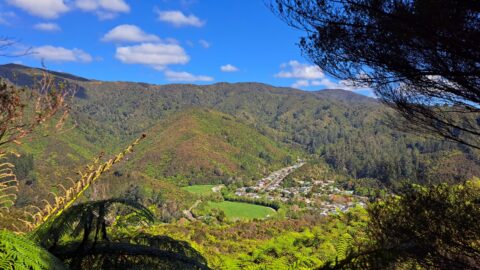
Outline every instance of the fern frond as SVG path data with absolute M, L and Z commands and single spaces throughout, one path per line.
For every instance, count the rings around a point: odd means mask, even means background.
M 345 233 L 341 235 L 336 246 L 337 256 L 337 258 L 341 260 L 346 258 L 351 247 L 352 246 L 353 238 L 350 234 L 346 233 Z
M 75 242 L 57 247 L 51 251 L 65 261 L 85 269 L 92 268 L 96 265 L 104 265 L 102 264 L 114 265 L 116 269 L 202 269 L 206 270 L 210 269 L 204 257 L 197 252 L 186 242 L 176 240 L 166 236 L 153 236 L 144 234 L 135 239 L 128 238 L 119 242 L 115 242 L 99 241 L 93 248 L 78 250 L 79 243 Z M 142 243 L 152 243 L 153 245 L 146 245 Z
M 14 205 L 17 197 L 18 187 L 18 182 L 13 170 L 14 166 L 13 164 L 8 162 L 4 162 L 6 159 L 6 153 L 0 152 L 0 216 L 3 216 L 4 213 L 8 212 L 10 207 Z
M 66 269 L 65 265 L 57 258 L 41 247 L 36 243 L 29 239 L 6 230 L 0 230 L 0 269 L 9 269 L 13 270 L 20 269 L 47 270 L 61 270 Z
M 100 165 L 99 166 L 101 156 L 95 159 L 92 165 L 87 166 L 87 171 L 79 173 L 81 177 L 73 186 L 66 190 L 62 196 L 56 196 L 54 204 L 47 204 L 38 214 L 33 215 L 35 219 L 30 223 L 34 226 L 30 227 L 33 231 L 41 225 L 57 218 L 77 200 L 103 173 L 111 169 L 113 165 L 124 159 L 127 154 L 132 152 L 134 147 L 146 136 L 144 134 L 136 140 L 123 151 L 117 155 Z
M 35 232 L 34 236 L 43 246 L 47 248 L 51 245 L 55 245 L 57 241 L 61 239 L 64 235 L 69 234 L 77 237 L 84 228 L 99 228 L 98 230 L 107 223 L 106 220 L 107 215 L 109 215 L 113 205 L 118 204 L 125 206 L 132 210 L 141 218 L 145 219 L 150 222 L 154 222 L 154 215 L 150 210 L 141 204 L 133 200 L 118 198 L 103 200 L 83 203 L 73 206 L 66 210 L 58 217 L 51 222 L 42 224 Z M 84 232 L 84 237 L 88 237 L 89 232 Z

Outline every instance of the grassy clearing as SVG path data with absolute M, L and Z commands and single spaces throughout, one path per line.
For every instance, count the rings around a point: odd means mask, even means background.
M 272 208 L 258 205 L 240 202 L 222 201 L 224 202 L 209 202 L 209 207 L 218 209 L 223 210 L 225 214 L 228 219 L 237 219 L 250 220 L 255 218 L 260 219 L 267 218 L 267 217 L 275 215 L 276 211 Z
M 214 192 L 211 189 L 217 185 L 193 185 L 191 186 L 182 187 L 184 190 L 189 192 L 201 195 L 208 195 Z

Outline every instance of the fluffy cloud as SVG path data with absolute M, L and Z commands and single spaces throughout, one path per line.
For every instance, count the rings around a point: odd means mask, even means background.
M 167 65 L 176 64 L 185 64 L 189 62 L 190 58 L 182 47 L 176 44 L 148 43 L 144 43 L 139 45 L 118 47 L 116 50 L 116 58 L 120 60 L 121 62 L 129 64 L 142 64 L 147 65 L 159 70 L 163 70 Z
M 37 23 L 39 24 L 35 24 L 34 27 L 35 29 L 43 31 L 48 31 L 52 32 L 56 31 L 60 31 L 61 29 L 57 24 L 53 23 Z
M 228 65 L 224 65 L 220 67 L 221 71 L 224 72 L 235 72 L 240 70 L 236 67 L 230 64 L 226 64 Z
M 293 60 L 289 62 L 281 65 L 281 71 L 275 75 L 275 77 L 282 78 L 291 78 L 307 80 L 318 79 L 324 78 L 325 74 L 323 72 L 318 66 L 299 63 L 297 60 Z
M 90 62 L 93 60 L 91 55 L 87 53 L 82 50 L 76 48 L 72 49 L 67 49 L 62 47 L 58 47 L 48 45 L 44 46 L 36 47 L 32 49 L 32 56 L 36 58 L 41 59 L 48 60 L 56 62 L 83 62 L 85 63 Z
M 342 88 L 343 90 L 343 86 L 330 80 L 326 78 L 319 80 L 298 80 L 294 82 L 291 86 L 293 88 L 301 89 L 303 88 L 316 86 L 317 87 L 321 87 L 329 89 L 337 89 Z
M 124 24 L 125 25 L 120 25 L 116 27 L 111 30 L 103 36 L 102 40 L 108 42 L 149 42 L 160 41 L 160 38 L 157 36 L 152 34 L 148 34 L 138 27 L 134 25 Z
M 299 89 L 310 86 L 310 82 L 307 80 L 298 80 L 290 86 L 293 88 Z
M 287 63 L 281 64 L 281 71 L 274 76 L 278 78 L 297 79 L 291 86 L 293 88 L 301 89 L 309 87 L 317 87 L 327 89 L 340 89 L 352 91 L 367 91 L 371 92 L 371 89 L 366 86 L 361 86 L 355 85 L 351 82 L 342 80 L 337 82 L 333 81 L 327 77 L 326 77 L 324 73 L 318 66 L 301 63 L 295 60 L 292 60 Z
M 130 11 L 130 7 L 129 6 L 124 0 L 76 0 L 75 4 L 79 8 L 86 11 L 93 11 L 101 9 L 111 12 L 124 12 L 126 13 Z
M 166 78 L 170 81 L 189 82 L 201 81 L 205 82 L 212 81 L 215 79 L 213 77 L 202 75 L 194 75 L 190 73 L 186 72 L 177 72 L 169 70 L 168 69 L 165 73 Z
M 115 17 L 119 13 L 128 13 L 130 10 L 130 6 L 123 0 L 50 0 L 6 0 L 9 4 L 21 9 L 31 14 L 32 15 L 48 19 L 53 19 L 70 10 L 70 7 L 75 7 L 84 11 L 96 13 L 100 19 L 110 19 Z M 66 5 L 72 1 L 72 5 Z
M 6 0 L 9 4 L 17 7 L 31 14 L 31 15 L 38 16 L 44 18 L 51 19 L 56 18 L 63 13 L 67 12 L 69 9 L 67 5 L 65 4 L 63 0 Z
M 204 48 L 209 48 L 211 46 L 210 43 L 205 40 L 201 39 L 200 41 L 199 39 L 199 44 Z
M 100 19 L 111 19 L 115 17 L 119 13 L 128 13 L 130 10 L 130 6 L 123 0 L 75 0 L 75 6 L 81 10 L 91 12 L 95 12 Z
M 369 92 L 368 96 L 373 96 L 373 91 L 369 88 L 365 86 L 357 86 L 347 81 L 343 80 L 335 82 L 327 78 L 324 78 L 320 80 L 298 80 L 294 82 L 291 86 L 292 88 L 301 89 L 308 87 L 320 87 L 324 89 L 341 89 L 351 91 L 360 91 Z
M 177 27 L 186 26 L 202 27 L 205 23 L 205 22 L 199 19 L 199 18 L 192 14 L 187 16 L 180 11 L 161 11 L 157 9 L 155 9 L 155 13 L 156 12 L 158 16 L 158 20 L 172 24 Z

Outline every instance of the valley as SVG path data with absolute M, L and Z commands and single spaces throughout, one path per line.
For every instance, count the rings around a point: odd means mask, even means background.
M 480 1 L 422 0 L 271 0 L 256 1 L 170 0 L 152 1 L 114 0 L 0 0 L 0 233 L 0 270 L 384 270 L 480 270 L 480 46 Z
M 200 185 L 225 186 L 221 191 L 210 194 L 207 187 L 200 196 L 212 196 L 222 194 L 220 200 L 249 200 L 279 209 L 284 204 L 306 212 L 316 210 L 324 214 L 333 213 L 338 209 L 347 210 L 357 204 L 362 205 L 370 198 L 384 195 L 395 190 L 400 182 L 406 179 L 434 182 L 443 181 L 442 170 L 447 166 L 456 166 L 456 173 L 447 177 L 459 182 L 480 174 L 480 160 L 477 152 L 458 147 L 453 143 L 431 140 L 389 129 L 386 125 L 389 109 L 374 99 L 341 90 L 306 92 L 288 88 L 279 88 L 257 83 L 219 84 L 201 86 L 189 85 L 154 85 L 123 82 L 105 82 L 86 79 L 63 73 L 51 73 L 57 82 L 62 82 L 78 89 L 65 131 L 53 136 L 43 137 L 25 143 L 17 149 L 33 160 L 21 175 L 20 205 L 36 204 L 53 191 L 51 180 L 67 186 L 71 173 L 101 152 L 113 153 L 141 133 L 146 133 L 147 137 L 128 161 L 113 172 L 99 189 L 109 189 L 115 181 L 124 181 L 116 185 L 114 194 L 119 197 L 125 192 L 136 192 L 139 199 L 146 202 L 154 192 L 151 182 L 160 181 L 178 190 L 173 193 L 183 194 Z M 42 71 L 10 63 L 0 67 L 0 76 L 22 86 L 29 86 Z M 185 204 L 185 208 L 170 211 L 165 220 L 178 219 L 189 203 L 175 200 L 175 208 Z M 159 196 L 170 196 L 159 189 Z M 136 180 L 131 175 L 143 175 Z M 14 162 L 18 164 L 24 162 L 20 159 Z M 444 159 L 447 154 L 452 158 Z
M 95 201 L 122 198 L 145 206 L 156 219 L 153 223 L 142 222 L 133 226 L 134 215 L 111 222 L 119 226 L 110 230 L 120 238 L 140 231 L 157 236 L 165 236 L 195 248 L 214 269 L 242 269 L 259 265 L 268 265 L 280 270 L 293 263 L 314 267 L 346 255 L 346 247 L 353 247 L 356 241 L 364 241 L 367 218 L 367 205 L 372 201 L 385 199 L 399 190 L 405 181 L 418 184 L 439 183 L 448 178 L 453 183 L 461 183 L 480 174 L 480 156 L 478 151 L 445 141 L 429 139 L 390 128 L 387 116 L 393 112 L 377 100 L 342 90 L 328 90 L 309 92 L 254 83 L 200 85 L 154 85 L 125 82 L 106 82 L 86 79 L 63 73 L 51 73 L 55 80 L 80 89 L 72 101 L 72 107 L 64 129 L 60 132 L 44 128 L 37 131 L 32 138 L 12 147 L 20 156 L 9 156 L 9 161 L 14 164 L 19 183 L 18 199 L 15 206 L 20 216 L 23 209 L 51 200 L 53 194 L 62 194 L 62 187 L 69 187 L 79 171 L 102 153 L 101 161 L 122 149 L 141 134 L 147 135 L 123 163 L 116 165 L 88 190 L 79 202 Z M 0 77 L 27 88 L 41 70 L 10 64 L 0 67 Z

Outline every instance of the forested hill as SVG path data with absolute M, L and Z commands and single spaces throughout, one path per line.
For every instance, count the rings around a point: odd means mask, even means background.
M 219 83 L 203 86 L 187 84 L 154 85 L 142 83 L 122 82 L 106 82 L 81 78 L 73 75 L 61 73 L 51 73 L 60 81 L 66 81 L 77 86 L 78 92 L 71 115 L 78 125 L 76 132 L 88 142 L 100 149 L 114 150 L 126 144 L 129 140 L 154 127 L 162 120 L 169 116 L 193 107 L 206 108 L 234 116 L 239 121 L 267 137 L 287 146 L 302 148 L 305 156 L 310 155 L 320 157 L 338 171 L 356 178 L 374 178 L 388 185 L 397 183 L 402 180 L 425 181 L 457 181 L 473 175 L 480 175 L 478 154 L 467 148 L 463 148 L 451 143 L 418 137 L 393 130 L 385 124 L 385 115 L 390 110 L 375 99 L 342 90 L 329 90 L 306 92 L 290 88 L 276 87 L 258 83 Z M 40 70 L 17 65 L 8 64 L 0 67 L 0 76 L 20 85 L 29 85 L 41 74 Z

